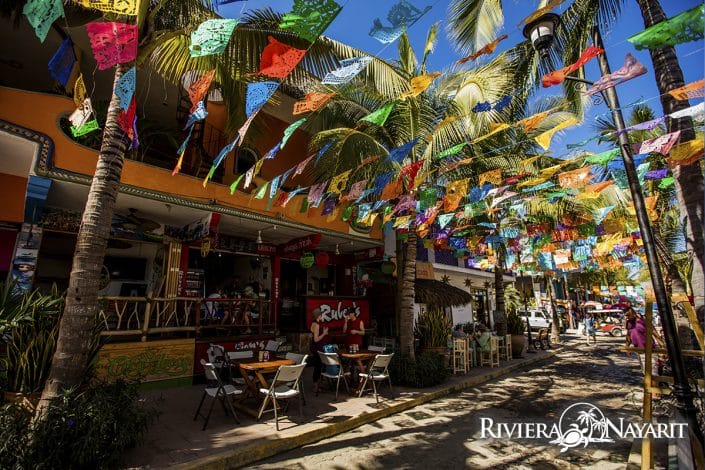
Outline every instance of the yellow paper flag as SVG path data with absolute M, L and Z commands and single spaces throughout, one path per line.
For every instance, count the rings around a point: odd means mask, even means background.
M 507 123 L 498 123 L 490 125 L 491 131 L 484 135 L 477 138 L 470 142 L 471 144 L 475 144 L 484 140 L 495 134 L 504 130 L 510 127 Z
M 559 131 L 580 123 L 580 121 L 572 116 L 567 119 L 551 129 L 542 133 L 535 137 L 535 141 L 545 150 L 548 150 L 552 138 L 555 133 Z
M 677 145 L 672 148 L 669 153 L 668 163 L 672 166 L 679 165 L 689 165 L 699 160 L 704 154 L 704 141 L 701 137 L 696 139 L 683 143 Z
M 79 0 L 81 5 L 87 8 L 96 9 L 104 12 L 115 13 L 120 15 L 135 16 L 138 14 L 139 6 L 139 0 Z
M 479 175 L 478 186 L 482 186 L 484 182 L 488 182 L 499 186 L 502 182 L 502 172 L 501 167 L 497 169 L 491 170 L 483 173 Z
M 340 194 L 345 187 L 346 187 L 347 181 L 352 170 L 349 170 L 337 175 L 332 178 L 327 191 L 333 194 Z
M 74 90 L 73 99 L 76 106 L 80 108 L 83 104 L 86 97 L 86 93 L 87 93 L 82 73 L 79 75 L 75 82 L 74 86 Z
M 416 77 L 412 78 L 410 82 L 410 86 L 411 90 L 401 95 L 401 98 L 404 99 L 408 97 L 413 97 L 417 96 L 425 91 L 431 84 L 435 79 L 441 75 L 440 72 L 433 72 L 433 73 L 421 75 Z

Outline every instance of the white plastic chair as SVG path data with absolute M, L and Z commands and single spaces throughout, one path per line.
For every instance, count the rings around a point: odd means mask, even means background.
M 367 386 L 368 382 L 372 382 L 372 387 L 376 401 L 379 403 L 379 397 L 376 386 L 376 382 L 387 380 L 389 384 L 391 394 L 393 395 L 392 382 L 388 370 L 388 368 L 394 354 L 393 353 L 387 355 L 379 354 L 375 357 L 369 368 L 367 373 L 359 373 L 360 378 L 364 380 L 359 391 L 359 396 L 361 397 Z
M 284 358 L 294 361 L 296 365 L 301 364 L 307 365 L 307 361 L 308 355 L 295 353 L 291 352 L 287 352 Z M 305 394 L 304 383 L 303 378 L 299 384 L 299 389 L 302 395 L 303 404 L 306 405 L 306 399 Z
M 213 364 L 218 370 L 220 376 L 226 381 L 231 377 L 230 368 L 227 355 L 223 346 L 211 343 L 206 351 L 208 361 L 206 362 Z
M 235 412 L 230 398 L 243 392 L 232 385 L 223 383 L 214 364 L 205 362 L 202 358 L 201 362 L 203 365 L 206 377 L 209 383 L 205 388 L 194 418 L 194 422 L 200 416 L 205 419 L 202 430 L 206 429 L 212 410 L 216 400 L 220 400 L 226 415 L 229 409 L 237 423 L 241 424 Z M 206 415 L 201 414 L 201 409 L 207 395 L 213 399 Z
M 337 373 L 335 374 L 328 372 L 324 368 L 320 376 L 327 378 L 326 379 L 330 382 L 336 381 L 336 388 L 335 399 L 337 400 L 338 396 L 339 386 L 341 377 L 349 394 L 349 387 L 347 381 L 347 377 L 351 373 L 343 371 L 343 366 L 337 353 L 332 353 L 318 352 L 322 365 L 325 367 L 337 367 Z
M 303 416 L 302 402 L 301 401 L 302 395 L 300 392 L 299 385 L 305 364 L 297 364 L 299 365 L 280 366 L 269 388 L 260 388 L 260 393 L 265 396 L 257 418 L 259 420 L 266 409 L 269 400 L 272 400 L 275 419 L 276 430 L 279 431 L 278 421 L 279 417 L 278 408 L 279 408 L 278 401 L 283 400 L 287 401 L 287 409 L 288 407 L 288 400 L 299 397 L 299 407 L 300 415 Z M 284 412 L 287 412 L 285 407 Z
M 237 351 L 227 352 L 226 356 L 229 362 L 238 362 L 242 360 L 254 358 L 254 351 L 250 350 L 245 350 L 243 351 Z M 231 382 L 241 385 L 245 385 L 246 383 L 245 379 L 241 377 L 233 377 Z M 250 379 L 253 376 L 249 376 Z

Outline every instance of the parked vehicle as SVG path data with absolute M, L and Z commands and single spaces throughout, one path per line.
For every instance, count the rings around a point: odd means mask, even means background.
M 520 310 L 517 312 L 520 317 L 526 322 L 527 322 L 532 330 L 539 330 L 543 328 L 547 328 L 550 329 L 552 322 L 551 317 L 548 313 L 543 310 L 533 309 L 529 309 L 528 313 L 524 310 Z
M 622 337 L 626 332 L 624 328 L 624 317 L 622 309 L 608 309 L 606 310 L 596 310 L 592 312 L 599 318 L 599 325 L 597 329 L 602 332 L 615 337 Z

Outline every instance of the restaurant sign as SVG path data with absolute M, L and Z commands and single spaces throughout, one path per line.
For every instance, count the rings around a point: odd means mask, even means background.
M 369 303 L 367 299 L 361 298 L 327 297 L 307 297 L 306 304 L 307 325 L 311 324 L 313 319 L 312 312 L 315 308 L 319 308 L 323 314 L 322 321 L 323 325 L 328 327 L 332 330 L 341 330 L 344 323 L 344 316 L 349 311 L 354 312 L 357 317 L 361 319 L 366 326 L 369 327 Z
M 286 243 L 279 246 L 279 254 L 283 256 L 290 255 L 306 250 L 310 250 L 317 247 L 321 238 L 321 234 L 318 233 L 294 239 Z

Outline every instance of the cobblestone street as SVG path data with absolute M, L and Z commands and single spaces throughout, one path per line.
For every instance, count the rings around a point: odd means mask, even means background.
M 561 453 L 559 447 L 545 439 L 523 440 L 515 438 L 481 439 L 481 418 L 492 418 L 494 422 L 515 423 L 556 423 L 565 409 L 576 402 L 587 402 L 597 406 L 611 421 L 637 421 L 640 408 L 640 375 L 637 357 L 629 357 L 617 350 L 624 340 L 600 336 L 597 347 L 588 347 L 576 340 L 570 342 L 559 355 L 538 367 L 528 371 L 521 371 L 504 378 L 426 404 L 329 439 L 268 459 L 251 468 L 269 469 L 278 468 L 323 469 L 430 468 L 597 468 L 604 470 L 626 467 L 632 440 L 617 440 L 611 443 L 591 443 L 588 447 L 578 446 Z

